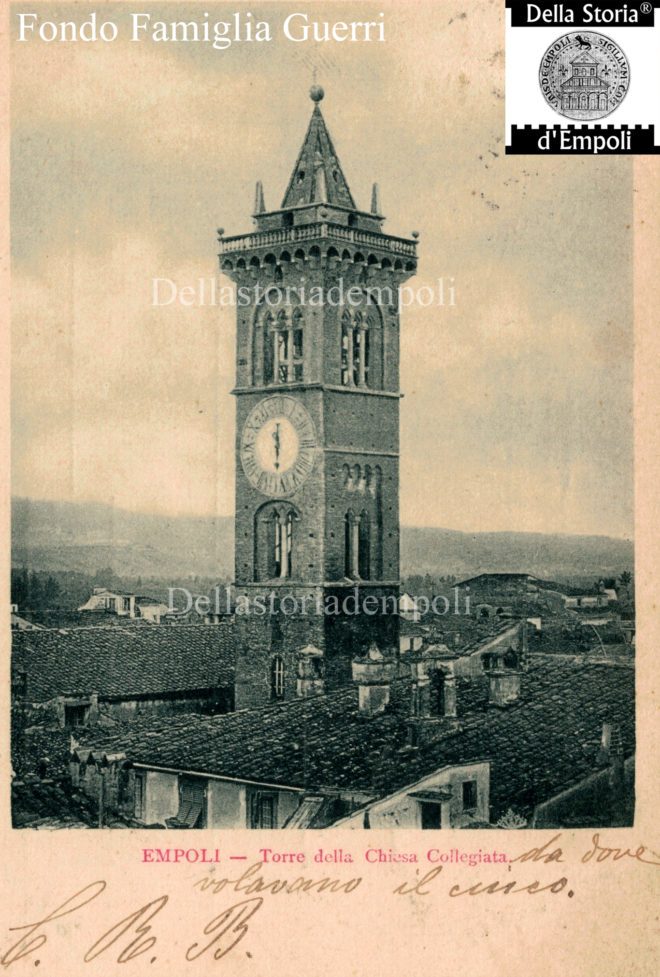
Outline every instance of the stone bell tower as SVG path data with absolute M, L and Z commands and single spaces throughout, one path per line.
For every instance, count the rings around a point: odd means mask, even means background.
M 325 689 L 351 682 L 351 658 L 374 642 L 385 651 L 398 646 L 399 544 L 399 286 L 416 271 L 416 241 L 383 234 L 377 185 L 368 212 L 357 208 L 321 112 L 322 89 L 315 85 L 309 92 L 315 107 L 280 208 L 267 210 L 262 183 L 257 183 L 253 232 L 227 238 L 219 231 L 220 268 L 240 289 L 241 302 L 237 304 L 235 590 L 237 605 L 248 599 L 253 611 L 235 616 L 238 650 L 236 705 L 240 708 L 296 695 L 299 651 L 312 643 L 321 653 Z

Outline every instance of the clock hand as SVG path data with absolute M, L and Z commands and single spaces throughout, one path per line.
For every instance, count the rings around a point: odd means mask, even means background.
M 279 469 L 279 459 L 281 443 L 280 438 L 280 424 L 276 422 L 275 428 L 273 432 L 273 437 L 275 452 L 275 461 L 274 465 L 276 470 Z

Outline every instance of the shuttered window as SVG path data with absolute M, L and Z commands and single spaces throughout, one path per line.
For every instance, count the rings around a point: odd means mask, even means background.
M 179 782 L 179 809 L 176 816 L 176 820 L 182 827 L 195 828 L 205 827 L 206 820 L 205 816 L 206 788 L 206 781 L 200 778 L 180 777 Z

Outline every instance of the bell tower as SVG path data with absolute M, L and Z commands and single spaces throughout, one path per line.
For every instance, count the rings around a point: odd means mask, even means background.
M 310 643 L 322 653 L 319 672 L 328 689 L 351 681 L 351 658 L 374 642 L 384 651 L 398 648 L 399 542 L 399 286 L 416 271 L 416 241 L 384 234 L 377 185 L 368 212 L 357 208 L 320 109 L 324 90 L 315 84 L 309 92 L 315 107 L 280 208 L 267 210 L 262 183 L 257 183 L 252 233 L 228 237 L 219 231 L 220 268 L 239 288 L 237 305 L 235 581 L 237 647 L 236 706 L 242 708 L 296 695 L 297 655 Z

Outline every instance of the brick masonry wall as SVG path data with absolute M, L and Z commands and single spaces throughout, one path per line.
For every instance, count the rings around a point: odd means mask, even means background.
M 320 254 L 328 245 L 321 239 L 318 246 L 305 242 L 306 260 L 300 259 L 292 247 L 289 261 L 264 260 L 265 254 L 258 251 L 259 266 L 249 266 L 255 255 L 246 252 L 232 257 L 231 278 L 252 297 L 250 305 L 237 308 L 236 519 L 235 570 L 236 596 L 267 597 L 270 592 L 325 599 L 325 584 L 345 581 L 345 516 L 350 508 L 356 515 L 367 511 L 371 528 L 369 585 L 365 593 L 397 595 L 399 574 L 399 334 L 398 285 L 411 273 L 361 263 Z M 257 512 L 270 501 L 250 484 L 240 462 L 241 434 L 250 409 L 275 392 L 294 396 L 304 404 L 315 425 L 319 446 L 314 470 L 299 490 L 285 499 L 296 509 L 291 582 L 258 580 L 265 565 L 254 538 Z M 273 655 L 281 655 L 285 664 L 285 698 L 295 695 L 296 657 L 300 648 L 312 643 L 324 652 L 326 688 L 351 682 L 350 660 L 375 640 L 384 650 L 398 647 L 398 618 L 363 615 L 325 618 L 284 616 L 277 622 L 252 615 L 236 619 L 236 708 L 270 702 Z M 271 287 L 306 291 L 301 307 L 304 319 L 304 383 L 287 386 L 264 386 L 264 335 L 261 323 L 266 303 L 254 301 L 255 291 Z M 382 396 L 341 388 L 341 309 L 333 301 L 355 287 L 381 289 L 378 307 L 371 306 L 370 386 L 394 396 Z M 378 471 L 378 492 L 347 488 L 344 468 Z M 322 289 L 334 299 L 322 307 L 310 301 L 313 291 Z M 266 229 L 268 217 L 261 217 L 261 228 Z M 342 599 L 347 592 L 338 587 L 337 595 Z M 239 261 L 248 267 L 236 268 Z

